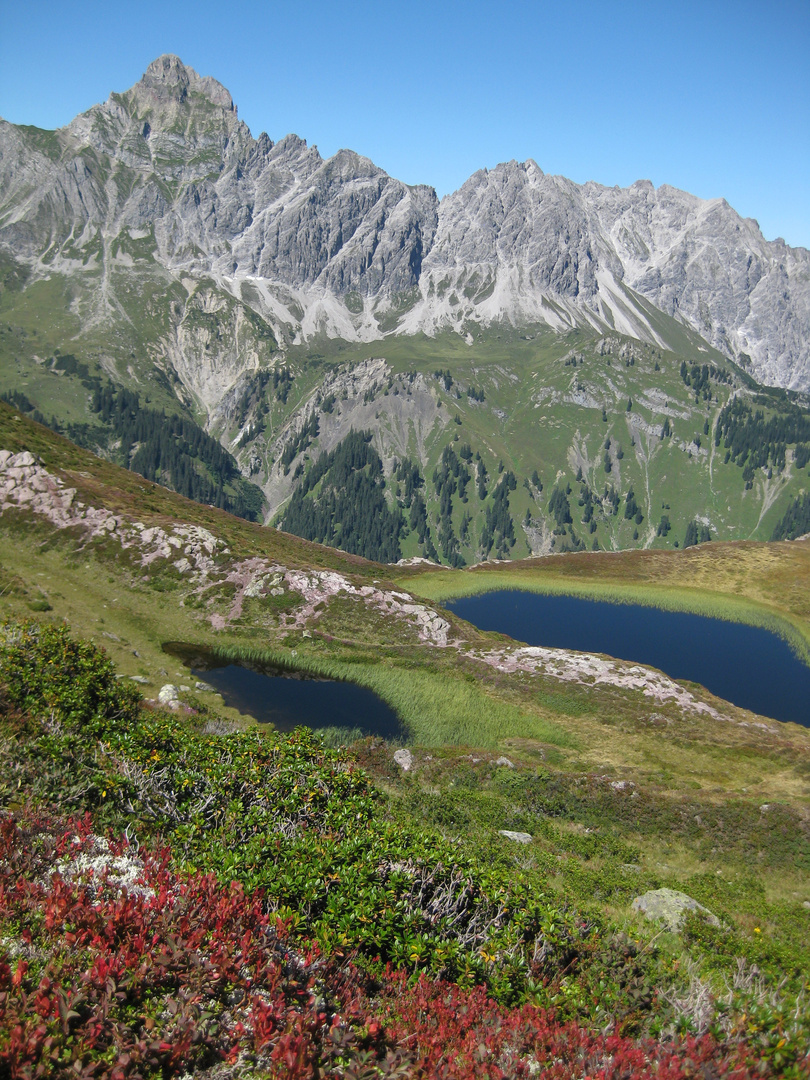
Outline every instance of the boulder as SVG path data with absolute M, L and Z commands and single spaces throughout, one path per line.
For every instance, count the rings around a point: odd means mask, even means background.
M 411 770 L 414 764 L 412 752 L 406 748 L 396 750 L 393 756 L 394 763 L 406 772 Z
M 644 915 L 647 919 L 660 922 L 669 930 L 676 932 L 682 928 L 687 912 L 695 911 L 701 914 L 711 925 L 720 926 L 720 921 L 713 913 L 685 893 L 667 888 L 649 891 L 633 900 L 632 909 Z
M 177 686 L 170 684 L 164 684 L 161 688 L 158 694 L 158 701 L 162 704 L 170 704 L 177 702 L 179 697 L 179 692 Z
M 508 839 L 518 843 L 525 844 L 531 843 L 533 838 L 531 834 L 524 832 L 519 832 L 507 830 L 499 830 L 499 835 L 503 836 Z

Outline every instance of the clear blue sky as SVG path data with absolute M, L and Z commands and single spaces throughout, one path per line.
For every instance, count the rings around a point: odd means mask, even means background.
M 640 177 L 677 186 L 705 198 L 724 196 L 741 214 L 757 218 L 766 237 L 810 248 L 810 0 L 668 0 L 600 0 L 501 0 L 416 0 L 336 3 L 332 0 L 212 2 L 57 0 L 0 1 L 0 115 L 14 122 L 54 128 L 138 80 L 152 59 L 167 51 L 227 86 L 254 135 L 265 129 L 274 141 L 291 131 L 317 145 L 324 158 L 343 146 L 355 149 L 404 182 L 432 184 L 441 195 L 458 188 L 474 170 L 510 159 L 534 158 L 544 171 L 624 187 Z

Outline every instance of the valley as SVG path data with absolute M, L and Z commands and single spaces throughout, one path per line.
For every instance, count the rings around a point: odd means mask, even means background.
M 46 730 L 10 719 L 0 731 L 4 807 L 25 822 L 20 796 L 70 812 L 90 810 L 95 819 L 183 843 L 181 864 L 270 889 L 281 912 L 297 912 L 296 949 L 315 933 L 326 956 L 347 947 L 362 969 L 382 950 L 397 968 L 484 986 L 505 1005 L 528 994 L 533 1004 L 590 1025 L 606 1011 L 627 1016 L 626 1037 L 665 1026 L 668 1041 L 644 1044 L 647 1055 L 696 1053 L 675 1031 L 704 1033 L 709 1014 L 734 1032 L 743 1007 L 761 1017 L 752 1033 L 703 1043 L 709 1062 L 740 1054 L 801 1063 L 807 1048 L 795 974 L 804 970 L 809 729 L 765 719 L 638 665 L 559 650 L 533 650 L 466 624 L 428 598 L 512 583 L 600 595 L 657 594 L 672 606 L 679 596 L 756 621 L 765 615 L 807 637 L 808 542 L 705 544 L 679 552 L 574 553 L 457 571 L 430 565 L 382 566 L 195 503 L 92 455 L 0 403 L 1 591 L 7 622 L 0 654 L 6 696 L 15 692 L 12 674 L 42 635 L 68 623 L 86 651 L 101 646 L 114 665 L 116 693 L 143 695 L 142 720 L 110 720 L 99 744 L 62 726 Z M 344 766 L 303 732 L 277 736 L 231 708 L 194 672 L 195 655 L 209 648 L 223 662 L 346 681 L 374 692 L 395 712 L 407 736 L 407 769 L 394 761 L 394 744 L 339 727 L 322 732 L 329 745 L 354 740 L 352 754 L 377 791 L 375 809 L 359 809 L 363 837 L 347 826 L 336 841 L 327 791 Z M 477 952 L 419 914 L 379 917 L 378 871 L 367 864 L 370 843 L 376 866 L 405 828 L 406 860 L 419 851 L 437 876 L 445 859 L 511 912 L 501 936 L 463 937 Z M 326 833 L 301 834 L 289 823 L 267 821 L 252 842 L 239 820 L 257 821 L 264 797 L 230 767 L 234 752 L 255 763 L 263 754 L 305 756 L 318 786 L 302 805 L 324 807 Z M 554 959 L 540 982 L 509 934 L 552 934 L 534 927 L 537 903 L 556 921 L 574 906 L 606 934 L 606 953 L 590 939 L 575 979 Z M 665 935 L 633 914 L 631 900 L 660 886 L 685 892 L 726 921 L 718 937 L 699 919 L 688 932 Z M 696 977 L 713 1012 L 698 1014 L 690 1004 L 627 1007 L 624 975 L 680 995 Z M 723 997 L 722 979 L 755 963 L 764 981 L 732 1002 Z M 283 786 L 270 805 L 292 807 L 305 791 L 298 765 L 272 782 Z M 62 643 L 49 664 L 34 658 L 32 672 L 54 672 L 43 694 L 61 685 Z M 629 931 L 641 945 L 645 975 L 622 944 Z M 231 787 L 238 779 L 245 805 L 236 819 Z M 202 833 L 195 824 L 198 804 L 214 815 Z M 186 642 L 188 660 L 164 650 L 168 642 Z M 321 895 L 320 874 L 346 882 Z M 590 979 L 602 980 L 595 1007 Z

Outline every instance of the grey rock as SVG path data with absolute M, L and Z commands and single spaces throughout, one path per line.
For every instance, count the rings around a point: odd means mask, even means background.
M 393 756 L 394 763 L 406 772 L 412 769 L 414 762 L 413 756 L 410 750 L 406 748 L 401 748 L 396 750 Z
M 623 792 L 636 786 L 633 781 L 617 780 L 619 781 L 610 781 L 610 788 L 617 792 Z
M 236 111 L 229 92 L 220 84 L 210 77 L 201 78 L 191 69 L 184 66 L 177 56 L 166 54 L 151 63 L 141 81 L 134 90 L 138 97 L 139 103 L 147 108 L 161 109 L 176 102 L 181 103 L 185 101 L 189 92 L 201 94 L 212 103 L 231 111 Z
M 56 217 L 70 221 L 80 235 L 86 226 L 106 227 L 112 221 L 133 231 L 153 227 L 161 263 L 226 276 L 256 276 L 295 287 L 314 285 L 340 295 L 352 292 L 375 294 L 383 284 L 397 292 L 417 283 L 423 249 L 431 245 L 439 203 L 432 188 L 405 185 L 357 154 L 344 149 L 326 162 L 303 140 L 291 134 L 274 145 L 265 133 L 256 140 L 239 120 L 229 93 L 213 79 L 202 78 L 175 57 L 164 56 L 152 63 L 139 84 L 81 115 L 55 136 L 65 155 L 57 163 L 28 145 L 23 131 L 5 123 L 0 132 L 4 147 L 0 176 L 0 190 L 6 195 L 34 194 L 35 208 L 8 230 L 18 249 L 42 245 L 37 232 Z M 124 194 L 104 184 L 81 156 L 85 146 L 134 172 L 135 185 Z M 161 183 L 169 180 L 181 185 L 171 203 Z
M 170 704 L 177 701 L 179 696 L 179 691 L 177 686 L 173 684 L 164 684 L 161 688 L 158 694 L 158 701 L 162 704 Z
M 206 682 L 202 681 L 197 681 L 195 684 L 195 690 L 203 692 L 211 692 L 216 693 L 215 688 Z
M 669 930 L 676 932 L 680 930 L 688 911 L 698 911 L 711 925 L 720 926 L 720 921 L 713 913 L 683 892 L 667 888 L 650 891 L 634 899 L 632 903 L 632 909 L 644 915 L 647 919 L 660 922 Z
M 542 317 L 542 296 L 564 301 L 564 320 L 611 323 L 632 336 L 656 340 L 635 293 L 728 355 L 750 355 L 753 374 L 767 382 L 810 386 L 810 354 L 802 341 L 810 323 L 809 252 L 765 241 L 755 221 L 741 218 L 723 199 L 706 201 L 665 185 L 657 189 L 643 180 L 624 190 L 591 183 L 579 186 L 564 178 L 546 176 L 532 160 L 505 164 L 477 173 L 441 203 L 436 240 L 422 268 L 426 277 L 449 279 L 449 290 L 474 268 L 483 294 L 497 285 L 498 305 L 514 323 Z M 453 316 L 460 320 L 476 317 L 462 302 Z M 485 297 L 477 306 L 494 318 Z
M 134 676 L 130 676 L 130 680 L 142 685 L 148 685 L 151 681 L 146 677 L 138 675 Z
M 531 834 L 524 832 L 505 830 L 499 830 L 499 835 L 503 836 L 508 839 L 518 843 L 525 844 L 531 843 L 533 838 Z
M 495 762 L 496 766 L 506 767 L 513 770 L 515 766 L 511 760 L 504 756 L 500 756 Z

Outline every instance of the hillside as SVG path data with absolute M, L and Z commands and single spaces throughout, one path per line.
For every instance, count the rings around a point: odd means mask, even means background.
M 340 352 L 336 369 L 321 376 L 293 366 L 298 405 L 280 429 L 262 423 L 249 429 L 253 467 L 269 476 L 264 488 L 271 515 L 283 523 L 286 502 L 323 450 L 331 452 L 351 430 L 371 432 L 389 488 L 389 506 L 402 512 L 401 554 L 472 564 L 488 557 L 512 558 L 578 549 L 673 548 L 684 544 L 691 520 L 706 526 L 713 539 L 769 539 L 793 502 L 807 487 L 809 415 L 805 400 L 753 385 L 717 355 L 688 362 L 680 356 L 613 336 L 597 338 L 575 333 L 564 339 L 541 331 L 523 336 L 505 333 L 470 346 L 447 339 L 385 342 L 385 358 L 361 361 L 362 353 Z M 556 488 L 563 492 L 569 508 L 550 505 Z M 500 508 L 505 528 L 492 527 Z M 499 491 L 505 478 L 510 491 Z
M 807 543 L 706 545 L 683 552 L 586 553 L 467 571 L 381 566 L 199 505 L 88 453 L 0 403 L 0 596 L 9 617 L 0 642 L 0 800 L 4 809 L 0 879 L 0 982 L 8 1034 L 0 1061 L 25 1076 L 47 1060 L 53 1075 L 68 1075 L 77 1059 L 89 1075 L 314 1075 L 426 1075 L 443 1066 L 455 1077 L 522 1075 L 556 1061 L 564 1078 L 593 1073 L 688 1076 L 698 1063 L 706 1076 L 807 1076 L 810 1061 L 803 991 L 808 963 L 808 729 L 762 719 L 658 673 L 613 660 L 610 678 L 593 684 L 569 678 L 583 655 L 563 652 L 530 675 L 514 663 L 520 643 L 475 630 L 424 597 L 478 587 L 481 577 L 641 597 L 654 593 L 736 607 L 736 617 L 777 620 L 808 640 Z M 177 642 L 222 658 L 355 682 L 373 690 L 395 709 L 406 733 L 408 756 L 375 737 L 355 740 L 349 758 L 306 733 L 275 735 L 229 709 L 183 661 Z M 632 900 L 663 887 L 683 892 L 705 908 L 668 927 L 636 914 Z M 356 733 L 325 728 L 327 744 L 353 742 Z M 482 1021 L 466 1034 L 457 1025 L 467 1009 Z M 25 1006 L 37 994 L 39 1020 Z M 154 942 L 150 962 L 139 943 Z
M 241 375 L 234 390 L 221 399 L 214 433 L 241 464 L 242 477 L 233 461 L 212 474 L 211 455 L 191 461 L 204 500 L 283 523 L 290 499 L 321 453 L 331 453 L 353 432 L 368 432 L 381 465 L 387 511 L 401 517 L 390 560 L 418 555 L 454 565 L 576 549 L 672 548 L 685 542 L 690 521 L 704 525 L 713 539 L 768 539 L 807 487 L 810 416 L 804 399 L 754 385 L 716 353 L 687 362 L 681 356 L 614 336 L 558 335 L 539 330 L 533 334 L 500 333 L 469 346 L 452 337 L 387 341 L 383 357 L 370 359 L 365 348 L 326 346 L 320 356 L 291 349 L 283 364 Z M 191 495 L 188 478 L 181 487 L 170 454 L 147 468 L 150 459 L 140 442 L 121 443 L 127 432 L 114 411 L 98 411 L 93 403 L 129 392 L 57 349 L 47 363 L 18 356 L 0 380 L 11 400 L 48 419 L 76 441 Z M 176 414 L 200 444 L 207 437 L 194 413 L 144 371 L 133 383 L 141 403 L 138 418 Z M 5 302 L 4 318 L 24 320 L 17 305 L 28 301 L 25 293 Z M 550 507 L 556 488 L 564 493 L 569 510 Z M 286 526 L 316 539 L 326 539 L 291 523 Z M 354 549 L 378 558 L 376 550 Z

